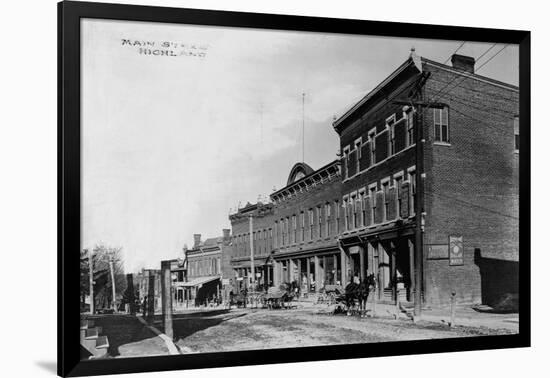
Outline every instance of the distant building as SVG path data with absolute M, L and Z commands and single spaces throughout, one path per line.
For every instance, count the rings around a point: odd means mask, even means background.
M 519 193 L 518 164 L 519 160 L 518 87 L 475 74 L 473 58 L 454 54 L 451 67 L 413 54 L 406 61 L 332 125 L 339 135 L 342 154 L 342 197 L 344 226 L 339 239 L 353 275 L 375 274 L 379 282 L 379 299 L 395 301 L 398 292 L 401 300 L 412 301 L 415 290 L 419 290 L 428 304 L 448 304 L 453 291 L 461 302 L 493 302 L 502 293 L 518 293 L 519 230 Z M 422 278 L 419 283 L 413 278 L 419 269 Z
M 271 254 L 273 250 L 273 237 L 274 217 L 273 204 L 259 202 L 255 204 L 248 203 L 245 207 L 239 209 L 234 213 L 229 216 L 232 227 L 232 253 L 229 261 L 232 273 L 231 282 L 235 287 L 239 291 L 245 288 L 249 288 L 252 282 L 251 263 L 251 237 L 253 248 L 253 256 L 255 279 L 256 284 L 266 288 L 273 285 L 273 267 L 271 259 Z M 249 232 L 252 225 L 252 234 Z
M 185 263 L 186 271 L 181 275 L 185 277 L 184 281 L 177 280 L 173 282 L 175 289 L 175 297 L 176 305 L 180 305 L 192 303 L 198 305 L 207 303 L 216 299 L 221 298 L 222 280 L 224 277 L 222 266 L 222 262 L 226 254 L 231 254 L 231 243 L 230 230 L 224 228 L 223 236 L 214 238 L 207 239 L 202 243 L 200 234 L 194 234 L 194 244 L 192 248 L 186 250 Z
M 148 302 L 148 309 L 152 310 L 160 313 L 162 305 L 161 281 L 160 270 L 154 269 L 142 269 L 139 273 L 134 276 L 133 280 L 138 292 L 140 306 L 143 305 L 145 296 L 147 296 Z

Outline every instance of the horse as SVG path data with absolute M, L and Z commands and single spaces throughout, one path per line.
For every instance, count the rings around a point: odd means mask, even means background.
M 360 312 L 360 317 L 365 317 L 367 312 L 366 307 L 368 299 L 369 294 L 372 289 L 376 287 L 376 282 L 374 274 L 369 274 L 365 279 L 360 282 L 356 291 L 356 295 L 359 302 Z
M 337 302 L 343 303 L 345 306 L 345 311 L 349 317 L 356 311 L 356 307 L 359 307 L 359 313 L 362 317 L 366 316 L 366 306 L 370 292 L 376 285 L 376 281 L 373 273 L 363 280 L 359 280 L 359 283 L 352 281 L 346 286 L 344 295 L 337 298 Z
M 229 309 L 230 307 L 231 309 L 231 305 L 236 305 L 238 309 L 239 307 L 240 306 L 244 306 L 242 307 L 246 308 L 246 304 L 247 296 L 248 293 L 246 289 L 244 289 L 238 294 L 233 294 L 233 292 L 230 293 Z

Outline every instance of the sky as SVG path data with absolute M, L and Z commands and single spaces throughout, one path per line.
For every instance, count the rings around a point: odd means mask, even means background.
M 223 228 L 232 228 L 227 216 L 238 207 L 257 200 L 284 186 L 292 166 L 301 159 L 316 169 L 335 159 L 340 146 L 331 123 L 371 90 L 407 59 L 413 46 L 418 55 L 444 63 L 464 41 L 445 41 L 251 29 L 83 19 L 82 23 L 81 60 L 81 195 L 81 248 L 92 248 L 97 244 L 122 247 L 126 272 L 133 272 L 143 268 L 159 268 L 161 260 L 181 257 L 184 245 L 193 245 L 193 234 L 200 233 L 203 239 L 220 236 Z M 457 53 L 479 58 L 478 67 L 491 58 L 477 73 L 518 86 L 518 45 L 509 45 L 491 59 L 504 45 L 466 42 Z M 302 123 L 305 136 L 302 150 Z

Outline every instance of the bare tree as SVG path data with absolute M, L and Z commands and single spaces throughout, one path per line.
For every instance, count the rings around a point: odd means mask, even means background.
M 122 247 L 113 247 L 100 243 L 95 246 L 92 251 L 93 273 L 94 271 L 94 302 L 98 308 L 108 308 L 113 301 L 112 281 L 109 264 L 111 259 L 113 264 L 113 274 L 115 278 L 116 300 L 121 298 L 123 293 L 126 289 L 126 283 L 123 264 Z M 88 268 L 88 257 L 81 252 L 81 283 L 80 293 L 83 298 L 89 294 L 89 274 L 84 271 Z

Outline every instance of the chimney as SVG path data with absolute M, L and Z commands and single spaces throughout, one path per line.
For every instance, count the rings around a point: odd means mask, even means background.
M 201 240 L 201 234 L 194 234 L 194 244 L 193 248 L 198 248 L 200 246 Z
M 224 244 L 228 244 L 230 240 L 230 229 L 222 229 L 223 235 L 223 242 Z
M 453 54 L 451 60 L 453 69 L 454 68 L 460 70 L 465 71 L 469 73 L 474 73 L 475 59 L 472 57 L 457 54 Z

